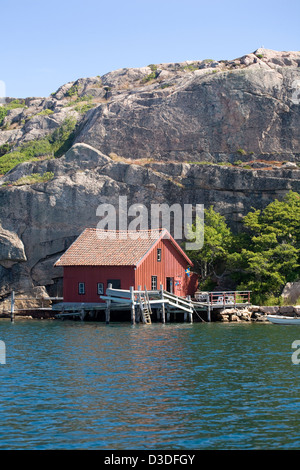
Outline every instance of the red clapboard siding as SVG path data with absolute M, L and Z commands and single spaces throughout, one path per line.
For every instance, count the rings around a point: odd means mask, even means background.
M 140 285 L 143 290 L 145 285 L 148 290 L 151 290 L 151 276 L 157 276 L 157 288 L 159 288 L 161 283 L 165 290 L 167 287 L 166 278 L 169 277 L 173 278 L 173 291 L 176 295 L 185 296 L 189 294 L 189 288 L 190 278 L 186 275 L 185 271 L 188 266 L 187 261 L 183 256 L 168 239 L 162 239 L 154 246 L 141 263 L 137 267 L 136 271 L 135 290 Z M 161 249 L 161 262 L 157 261 L 157 249 Z
M 111 279 L 120 279 L 121 283 L 121 289 L 129 290 L 130 286 L 134 286 L 134 267 L 126 266 L 64 266 L 64 281 L 63 290 L 64 302 L 100 302 L 101 300 L 97 292 L 97 283 L 103 282 L 104 286 L 104 296 L 107 286 L 107 281 Z M 78 282 L 85 282 L 85 294 L 78 294 Z

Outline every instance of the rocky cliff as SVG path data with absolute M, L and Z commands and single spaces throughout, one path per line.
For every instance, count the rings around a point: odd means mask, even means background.
M 242 217 L 253 207 L 260 209 L 276 198 L 280 199 L 289 190 L 300 191 L 300 99 L 300 52 L 279 52 L 261 49 L 235 60 L 217 62 L 208 60 L 171 64 L 152 65 L 139 69 L 123 69 L 98 77 L 77 80 L 62 86 L 48 98 L 7 99 L 1 124 L 0 139 L 0 161 L 8 165 L 0 181 L 0 296 L 6 296 L 11 290 L 30 291 L 36 286 L 45 286 L 51 294 L 60 294 L 62 272 L 52 265 L 84 228 L 98 224 L 96 209 L 104 201 L 118 206 L 119 195 L 128 196 L 128 203 L 142 203 L 149 207 L 151 203 L 181 203 L 213 205 L 236 229 Z M 62 126 L 70 117 L 75 126 L 58 153 L 55 139 L 62 135 Z M 46 140 L 47 144 L 43 151 L 37 149 Z M 25 152 L 30 144 L 31 154 Z

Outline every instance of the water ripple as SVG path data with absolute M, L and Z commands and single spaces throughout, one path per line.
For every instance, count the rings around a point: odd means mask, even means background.
M 0 338 L 6 342 L 7 364 L 0 366 L 1 387 L 0 406 L 2 419 L 0 449 L 243 449 L 296 449 L 300 447 L 299 433 L 299 368 L 291 363 L 291 344 L 297 338 L 295 330 L 266 325 L 186 324 L 146 325 L 112 324 L 108 326 L 98 323 L 35 321 L 11 323 L 0 319 Z

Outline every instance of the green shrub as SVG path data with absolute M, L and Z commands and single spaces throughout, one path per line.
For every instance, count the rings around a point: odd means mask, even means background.
M 20 178 L 16 181 L 11 184 L 14 186 L 18 186 L 32 184 L 39 183 L 43 183 L 49 181 L 54 178 L 54 173 L 52 172 L 46 172 L 42 174 L 38 173 L 33 173 L 30 175 L 24 176 Z
M 12 147 L 12 145 L 7 143 L 6 143 L 0 146 L 0 157 L 4 155 L 10 151 Z
M 82 114 L 85 114 L 88 110 L 93 108 L 94 106 L 95 108 L 95 104 L 91 103 L 84 103 L 86 104 L 82 104 L 75 107 L 74 109 L 78 112 Z
M 19 151 L 28 157 L 28 161 L 29 159 L 37 157 L 50 154 L 52 153 L 52 147 L 48 139 L 44 137 L 44 139 L 37 140 L 33 140 L 23 144 L 18 148 Z
M 7 104 L 0 106 L 0 128 L 3 124 L 4 119 L 8 113 L 8 111 L 13 109 L 20 108 L 24 108 L 25 106 L 25 100 L 18 100 L 16 99 Z
M 155 64 L 151 64 L 147 66 L 153 71 L 151 72 L 156 72 L 157 70 L 157 66 Z
M 1 157 L 0 158 L 0 174 L 4 174 L 11 170 L 12 169 L 17 165 L 26 161 L 30 160 L 27 155 L 18 151 L 14 151 L 16 152 L 11 152 L 6 154 Z
M 191 64 L 183 66 L 183 70 L 194 71 L 200 68 L 198 66 L 196 63 L 192 63 L 194 64 Z
M 0 106 L 0 126 L 2 126 L 5 116 L 6 118 L 7 112 L 8 112 L 6 107 L 4 106 Z
M 6 109 L 9 110 L 19 108 L 24 108 L 25 106 L 25 100 L 20 100 L 16 99 L 14 100 L 13 100 L 9 103 L 5 105 Z
M 154 71 L 152 72 L 141 80 L 142 83 L 146 83 L 153 80 L 157 78 L 157 72 Z
M 66 96 L 71 97 L 77 95 L 79 90 L 78 89 L 78 85 L 74 84 L 74 86 L 73 84 L 67 92 L 66 91 Z
M 74 100 L 73 100 L 65 105 L 67 107 L 71 107 L 77 104 L 77 103 L 84 102 L 91 102 L 93 97 L 90 95 L 83 95 L 85 96 L 78 97 Z
M 52 147 L 52 152 L 53 150 L 55 156 L 58 157 L 64 154 L 72 145 L 75 135 L 76 118 L 71 117 L 67 117 L 63 122 L 61 126 L 53 132 L 49 138 L 49 141 Z
M 237 148 L 237 153 L 239 153 L 241 155 L 246 155 L 247 153 L 244 149 L 240 148 L 238 150 Z
M 160 88 L 163 89 L 170 87 L 171 87 L 174 85 L 170 83 L 165 83 L 161 85 Z
M 54 113 L 54 111 L 49 109 L 46 109 L 42 111 L 38 113 L 37 112 L 37 116 L 50 115 Z
M 38 140 L 34 140 L 23 144 L 14 151 L 3 154 L 0 157 L 0 174 L 5 174 L 19 164 L 28 161 L 33 161 L 44 156 L 52 156 L 59 157 L 65 153 L 72 145 L 74 139 L 75 133 L 76 119 L 69 117 L 64 120 L 61 126 L 48 136 Z

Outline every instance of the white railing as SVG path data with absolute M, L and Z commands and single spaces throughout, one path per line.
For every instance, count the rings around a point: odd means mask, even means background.
M 212 306 L 222 306 L 227 307 L 246 304 L 250 304 L 250 297 L 251 291 L 221 291 L 219 292 L 202 292 L 198 294 L 196 298 L 196 302 L 198 302 Z
M 103 300 L 131 305 L 139 305 L 139 300 L 138 295 L 145 295 L 147 292 L 149 296 L 149 301 L 150 305 L 155 307 L 155 305 L 168 304 L 170 307 L 175 308 L 191 313 L 193 312 L 193 308 L 191 300 L 188 300 L 170 293 L 162 289 L 153 291 L 141 290 L 135 290 L 131 287 L 130 290 L 123 290 L 119 289 L 107 288 L 106 291 L 106 295 L 99 296 Z

